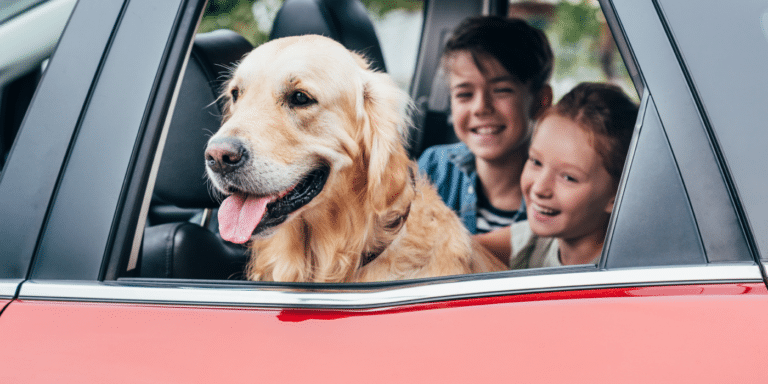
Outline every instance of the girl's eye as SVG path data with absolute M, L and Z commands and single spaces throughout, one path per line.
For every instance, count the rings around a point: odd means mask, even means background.
M 231 90 L 230 94 L 231 93 L 232 102 L 235 103 L 237 100 L 240 94 L 240 92 L 239 88 L 235 87 Z
M 562 176 L 566 181 L 574 183 L 578 182 L 579 181 L 575 178 L 569 175 L 566 174 Z
M 295 91 L 290 95 L 288 100 L 290 105 L 294 107 L 301 107 L 306 106 L 314 102 L 307 94 L 301 91 Z
M 531 162 L 532 165 L 537 166 L 537 167 L 542 165 L 542 163 L 538 160 L 535 158 L 531 158 L 529 157 L 528 161 Z

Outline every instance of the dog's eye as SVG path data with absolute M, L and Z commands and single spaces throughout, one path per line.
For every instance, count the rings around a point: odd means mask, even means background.
M 288 100 L 291 106 L 299 107 L 308 105 L 314 102 L 314 100 L 310 98 L 307 94 L 301 91 L 295 91 L 290 95 Z
M 232 102 L 234 103 L 236 102 L 240 94 L 240 92 L 239 88 L 235 87 L 231 90 L 231 94 Z

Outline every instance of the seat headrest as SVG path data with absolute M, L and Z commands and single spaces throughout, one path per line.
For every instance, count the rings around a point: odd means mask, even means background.
M 197 35 L 191 52 L 168 131 L 155 186 L 154 197 L 166 203 L 185 208 L 215 208 L 219 205 L 209 192 L 204 165 L 204 152 L 208 138 L 220 128 L 223 107 L 217 99 L 231 69 L 247 53 L 251 51 L 253 47 L 247 40 L 235 32 L 227 30 L 219 30 Z
M 282 37 L 315 34 L 327 36 L 339 42 L 348 49 L 365 55 L 369 60 L 373 69 L 386 72 L 383 54 L 373 25 L 363 4 L 358 0 L 286 0 L 277 14 L 270 35 L 270 40 Z

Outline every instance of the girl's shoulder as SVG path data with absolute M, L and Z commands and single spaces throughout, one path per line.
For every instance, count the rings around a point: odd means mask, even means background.
M 510 269 L 520 269 L 546 267 L 551 266 L 553 255 L 555 261 L 558 260 L 557 253 L 558 246 L 555 238 L 547 237 L 539 237 L 533 233 L 527 221 L 522 221 L 510 225 L 511 239 Z

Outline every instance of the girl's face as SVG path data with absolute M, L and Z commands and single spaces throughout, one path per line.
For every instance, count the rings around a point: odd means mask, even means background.
M 597 231 L 605 231 L 615 198 L 615 185 L 590 141 L 588 133 L 575 122 L 567 118 L 554 114 L 546 117 L 541 121 L 532 139 L 527 160 L 521 178 L 521 185 L 526 200 L 528 220 L 533 232 L 540 236 L 554 237 L 570 240 L 593 234 Z
M 530 112 L 534 97 L 526 86 L 515 81 L 505 68 L 494 58 L 488 55 L 478 55 L 478 61 L 483 68 L 483 72 L 477 67 L 470 53 L 466 51 L 458 51 L 451 57 L 449 77 L 450 81 L 451 109 L 454 129 L 457 137 L 469 147 L 476 157 L 491 162 L 498 161 L 507 162 L 509 154 L 524 147 L 530 134 L 531 120 Z

